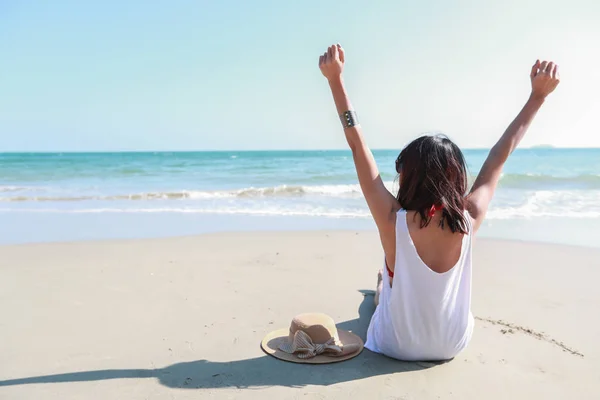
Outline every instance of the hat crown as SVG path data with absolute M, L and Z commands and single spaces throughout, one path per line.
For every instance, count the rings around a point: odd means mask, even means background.
M 304 331 L 312 340 L 315 344 L 322 344 L 334 337 L 335 343 L 339 343 L 338 332 L 334 320 L 328 315 L 321 313 L 306 313 L 295 316 L 293 319 L 290 326 L 290 339 L 294 336 L 297 331 Z

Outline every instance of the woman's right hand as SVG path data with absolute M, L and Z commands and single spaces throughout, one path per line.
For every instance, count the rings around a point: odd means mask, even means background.
M 533 66 L 530 75 L 532 87 L 532 97 L 543 99 L 555 90 L 560 81 L 558 65 L 553 62 L 549 62 L 545 61 L 541 62 L 538 59 Z

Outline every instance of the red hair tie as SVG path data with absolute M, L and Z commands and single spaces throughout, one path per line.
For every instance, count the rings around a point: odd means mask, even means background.
M 432 205 L 428 213 L 429 218 L 430 217 L 432 217 L 435 215 L 436 211 L 439 211 L 443 209 L 444 208 L 443 205 L 434 205 L 436 204 Z

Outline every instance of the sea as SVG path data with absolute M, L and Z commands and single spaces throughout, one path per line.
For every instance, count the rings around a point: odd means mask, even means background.
M 358 184 L 350 151 L 229 151 L 225 152 L 125 152 L 103 153 L 0 153 L 0 244 L 180 236 L 225 231 L 375 229 Z M 600 247 L 600 149 L 574 149 L 532 148 L 516 150 L 507 163 L 481 233 L 485 237 Z M 393 192 L 398 186 L 394 166 L 399 150 L 377 150 L 374 154 L 386 186 Z M 464 150 L 471 182 L 482 166 L 488 150 Z

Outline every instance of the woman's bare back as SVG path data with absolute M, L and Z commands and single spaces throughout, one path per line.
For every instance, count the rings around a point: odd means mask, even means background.
M 460 258 L 464 234 L 458 233 L 453 233 L 447 226 L 444 228 L 440 227 L 440 220 L 442 217 L 442 212 L 437 212 L 426 227 L 421 228 L 421 218 L 415 211 L 410 211 L 406 213 L 406 221 L 397 220 L 396 223 L 406 223 L 411 239 L 420 258 L 426 266 L 436 273 L 444 273 L 452 269 L 457 263 Z

